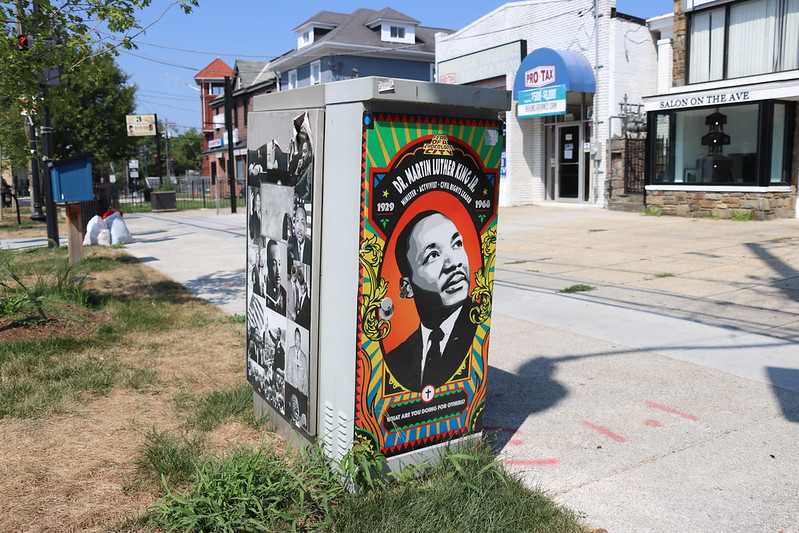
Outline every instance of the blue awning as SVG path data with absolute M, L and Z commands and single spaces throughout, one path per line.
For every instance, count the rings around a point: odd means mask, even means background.
M 526 56 L 520 64 L 513 86 L 513 99 L 518 101 L 518 93 L 525 90 L 552 85 L 565 85 L 567 91 L 576 92 L 595 93 L 596 86 L 592 68 L 588 61 L 579 53 L 565 50 L 555 50 L 547 48 L 539 48 Z

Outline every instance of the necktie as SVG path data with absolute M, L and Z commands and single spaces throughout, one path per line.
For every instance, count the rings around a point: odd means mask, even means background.
M 441 350 L 440 341 L 444 338 L 444 334 L 440 327 L 438 327 L 432 331 L 429 337 L 430 345 L 425 358 L 424 375 L 422 386 L 424 386 L 431 383 L 431 378 L 434 374 L 437 366 L 441 357 Z

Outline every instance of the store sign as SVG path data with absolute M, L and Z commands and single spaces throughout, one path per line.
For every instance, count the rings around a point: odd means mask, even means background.
M 554 65 L 542 65 L 529 70 L 525 71 L 525 87 L 538 88 L 547 86 L 555 82 L 556 78 L 556 69 Z
M 645 98 L 644 111 L 654 111 L 744 103 L 769 99 L 792 98 L 799 96 L 799 86 L 792 82 L 765 88 L 737 87 L 720 90 L 699 92 L 662 97 Z
M 517 115 L 520 118 L 525 118 L 554 115 L 562 114 L 566 113 L 566 85 L 555 85 L 555 86 L 538 89 L 532 89 L 519 92 Z
M 439 83 L 463 84 L 500 77 L 516 71 L 526 53 L 526 41 L 520 40 L 455 58 L 442 61 L 437 64 L 436 71 L 440 73 L 438 79 Z
M 126 120 L 127 136 L 156 136 L 156 126 L 157 122 L 156 115 L 152 114 L 150 115 L 126 115 Z
M 225 145 L 225 140 L 224 138 L 221 138 L 217 139 L 213 139 L 208 141 L 208 148 L 210 149 L 215 148 L 219 148 Z

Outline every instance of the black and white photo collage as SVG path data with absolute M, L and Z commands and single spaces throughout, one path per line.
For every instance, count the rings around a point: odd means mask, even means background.
M 308 432 L 308 406 L 310 374 L 311 272 L 312 246 L 312 201 L 314 170 L 314 145 L 308 111 L 299 115 L 282 112 L 254 115 L 250 122 L 249 131 L 266 132 L 270 140 L 248 151 L 248 165 L 247 336 L 247 375 L 256 392 L 294 425 Z

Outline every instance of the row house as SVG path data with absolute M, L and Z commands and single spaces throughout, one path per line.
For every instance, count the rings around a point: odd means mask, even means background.
M 232 107 L 231 112 L 233 165 L 235 194 L 238 198 L 243 196 L 247 151 L 247 128 L 248 114 L 252 109 L 253 97 L 277 90 L 277 81 L 274 72 L 268 68 L 268 62 L 247 61 L 237 60 L 232 69 L 218 57 L 194 78 L 201 86 L 202 117 L 203 123 L 203 175 L 209 177 L 212 185 L 212 194 L 225 198 L 231 198 L 230 183 L 229 138 L 226 126 L 226 115 L 225 84 L 230 82 Z
M 229 197 L 228 176 L 229 169 L 224 90 L 226 76 L 232 80 L 233 117 L 232 122 L 234 170 L 237 195 L 241 196 L 245 188 L 247 147 L 247 123 L 254 97 L 261 94 L 366 76 L 385 76 L 426 81 L 434 81 L 435 34 L 449 34 L 451 30 L 421 26 L 419 21 L 388 7 L 382 10 L 359 9 L 350 14 L 321 11 L 295 28 L 297 48 L 269 62 L 237 61 L 232 69 L 220 59 L 215 60 L 194 77 L 200 86 L 203 115 L 203 174 L 218 186 L 219 196 Z

